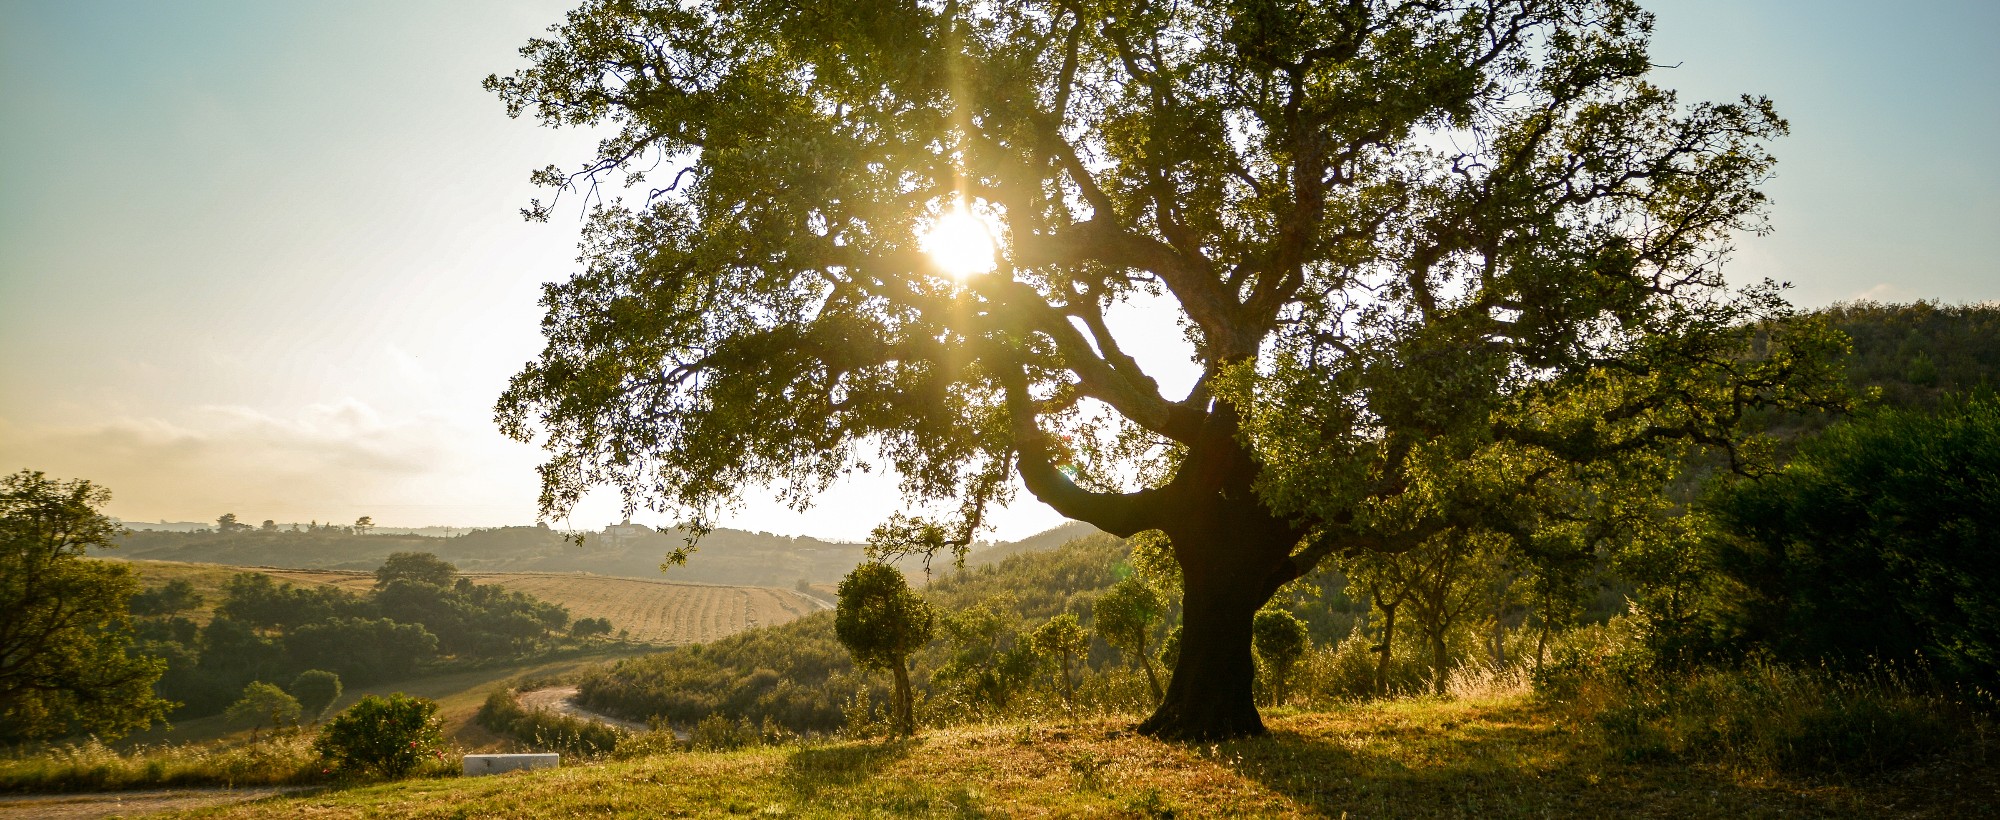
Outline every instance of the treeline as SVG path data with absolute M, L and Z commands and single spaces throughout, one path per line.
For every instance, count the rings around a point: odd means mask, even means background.
M 422 670 L 519 656 L 541 650 L 567 638 L 602 633 L 601 625 L 591 618 L 572 624 L 568 608 L 494 585 L 478 585 L 457 575 L 457 567 L 428 553 L 398 553 L 377 568 L 374 588 L 361 594 L 326 586 L 297 586 L 260 573 L 241 573 L 226 581 L 211 621 L 200 626 L 188 615 L 204 603 L 191 585 L 180 579 L 133 596 L 130 605 L 137 634 L 136 654 L 165 659 L 167 667 L 155 688 L 160 697 L 181 704 L 176 716 L 191 717 L 222 712 L 253 682 L 290 681 L 307 670 L 324 670 L 358 686 L 404 677 Z

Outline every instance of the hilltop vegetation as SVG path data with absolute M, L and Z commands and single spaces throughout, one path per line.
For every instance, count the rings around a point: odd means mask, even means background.
M 586 533 L 580 546 L 563 532 L 540 525 L 478 529 L 450 537 L 359 532 L 350 527 L 308 525 L 295 530 L 284 528 L 192 531 L 134 530 L 119 537 L 116 558 L 287 568 L 371 571 L 394 552 L 429 552 L 470 572 L 586 572 L 602 575 L 715 584 L 793 588 L 801 582 L 831 585 L 865 558 L 865 545 L 720 528 L 701 539 L 698 557 L 684 565 L 662 569 L 663 556 L 684 544 L 684 535 L 676 530 L 656 531 L 641 527 L 620 528 L 621 534 Z M 974 561 L 989 550 L 999 557 L 1024 549 L 1049 547 L 1095 528 L 1073 524 L 1020 542 L 986 545 L 974 551 Z M 920 572 L 920 563 L 907 561 L 903 568 Z

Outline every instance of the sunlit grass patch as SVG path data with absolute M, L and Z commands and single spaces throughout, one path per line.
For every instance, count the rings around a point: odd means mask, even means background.
M 420 817 L 721 816 L 864 817 L 1211 817 L 1454 817 L 1815 815 L 1926 811 L 1937 817 L 1975 813 L 1996 790 L 1992 767 L 1920 768 L 1854 782 L 1758 777 L 1693 760 L 1629 760 L 1562 709 L 1518 695 L 1474 699 L 1428 697 L 1271 713 L 1266 737 L 1205 744 L 1162 743 L 1133 733 L 1134 716 L 1060 722 L 979 725 L 932 730 L 911 739 L 817 740 L 712 752 L 673 751 L 506 776 L 404 782 L 212 810 L 214 816 Z

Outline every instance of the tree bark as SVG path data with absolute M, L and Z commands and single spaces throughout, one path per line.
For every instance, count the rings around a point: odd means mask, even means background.
M 1444 694 L 1447 686 L 1448 647 L 1445 638 L 1445 632 L 1442 628 L 1429 635 L 1433 653 L 1433 689 L 1436 694 Z
M 1146 636 L 1143 632 L 1139 637 L 1137 653 L 1142 667 L 1146 675 L 1156 707 L 1163 699 L 1163 691 L 1149 650 L 1147 646 Z
M 1261 734 L 1265 731 L 1254 701 L 1255 666 L 1252 645 L 1253 616 L 1280 586 L 1301 574 L 1289 556 L 1303 534 L 1288 522 L 1273 517 L 1251 493 L 1246 485 L 1207 496 L 1187 499 L 1160 528 L 1168 535 L 1182 570 L 1184 590 L 1180 650 L 1168 687 L 1154 714 L 1138 726 L 1140 733 L 1165 739 L 1206 741 Z
M 1395 626 L 1396 612 L 1400 604 L 1393 606 L 1381 606 L 1385 616 L 1376 675 L 1376 693 L 1378 697 L 1387 697 L 1389 672 L 1392 657 L 1393 639 Z
M 1266 731 L 1254 703 L 1254 665 L 1251 642 L 1252 617 L 1270 594 L 1221 579 L 1186 575 L 1180 652 L 1169 684 L 1154 714 L 1138 726 L 1140 733 L 1171 740 L 1207 741 L 1262 734 Z
M 913 702 L 913 692 L 906 667 L 907 659 L 899 659 L 893 665 L 894 691 L 893 720 L 895 733 L 905 736 L 914 736 Z

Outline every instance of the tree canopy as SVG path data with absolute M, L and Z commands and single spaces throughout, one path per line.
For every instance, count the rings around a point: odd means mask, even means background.
M 1650 16 L 1628 0 L 1459 0 L 1443 2 L 828 2 L 592 0 L 521 51 L 529 67 L 486 80 L 510 110 L 555 126 L 601 125 L 610 134 L 578 169 L 536 172 L 558 195 L 526 211 L 545 220 L 567 194 L 589 210 L 581 272 L 546 289 L 545 350 L 513 379 L 496 412 L 510 436 L 545 440 L 542 512 L 559 515 L 595 485 L 701 524 L 759 482 L 802 504 L 846 471 L 886 463 L 921 514 L 892 516 L 875 533 L 882 550 L 964 549 L 990 506 L 1021 487 L 1062 513 L 1119 535 L 1163 531 L 1186 580 L 1182 649 L 1167 696 L 1145 731 L 1186 738 L 1261 732 L 1252 697 L 1251 618 L 1276 589 L 1338 552 L 1405 550 L 1433 538 L 1496 531 L 1519 549 L 1571 555 L 1653 508 L 1599 489 L 1656 483 L 1687 445 L 1719 447 L 1737 467 L 1756 463 L 1740 423 L 1748 409 L 1834 402 L 1821 362 L 1839 340 L 1813 322 L 1755 328 L 1787 310 L 1772 286 L 1732 292 L 1720 274 L 1732 235 L 1760 229 L 1768 142 L 1787 127 L 1765 98 L 1690 104 L 1648 80 Z M 1137 305 L 1186 335 L 1200 376 L 1170 391 L 1113 329 L 1113 310 Z M 924 252 L 940 227 L 993 240 L 991 271 Z
M 140 589 L 136 577 L 125 566 L 84 558 L 87 548 L 108 549 L 120 528 L 101 512 L 111 493 L 85 480 L 61 481 L 25 470 L 0 478 L 0 614 L 0 744 L 49 737 L 80 730 L 115 738 L 162 717 L 170 705 L 154 695 L 153 686 L 165 667 L 160 660 L 132 656 L 133 636 L 127 602 Z

